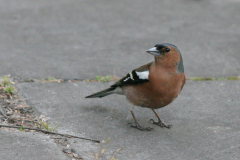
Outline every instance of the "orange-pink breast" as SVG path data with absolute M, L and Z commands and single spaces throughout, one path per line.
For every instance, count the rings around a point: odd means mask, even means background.
M 126 97 L 131 104 L 138 106 L 150 108 L 155 109 L 163 107 L 169 104 L 170 103 L 178 96 L 182 89 L 185 82 L 185 77 L 184 73 L 177 74 L 174 70 L 176 69 L 174 69 L 156 68 L 155 66 L 151 66 L 149 73 L 149 81 L 145 83 L 142 84 L 125 86 L 123 87 L 123 91 Z

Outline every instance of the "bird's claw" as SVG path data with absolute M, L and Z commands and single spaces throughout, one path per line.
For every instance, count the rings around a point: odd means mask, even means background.
M 153 124 L 154 124 L 159 126 L 163 128 L 164 128 L 164 127 L 169 129 L 173 126 L 171 125 L 165 125 L 163 122 L 159 121 L 157 122 L 152 119 L 149 120 L 153 122 Z
M 150 127 L 144 128 L 142 128 L 138 123 L 132 124 L 133 123 L 129 123 L 127 124 L 134 128 L 136 128 L 142 131 L 150 131 L 154 129 Z

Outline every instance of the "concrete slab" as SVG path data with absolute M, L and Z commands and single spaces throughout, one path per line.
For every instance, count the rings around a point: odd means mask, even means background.
M 56 159 L 63 160 L 69 160 L 66 155 L 62 152 L 49 136 L 41 133 L 33 132 L 21 132 L 14 129 L 2 129 L 1 127 L 0 132 L 0 138 L 1 136 L 0 145 L 0 156 L 2 160 L 52 160 Z
M 154 159 L 158 160 L 161 159 L 167 160 L 180 159 L 190 160 L 195 159 L 203 160 L 207 159 L 211 160 L 215 159 L 222 160 L 227 160 L 240 159 L 240 129 L 239 131 L 240 112 L 239 108 L 240 104 L 239 98 L 240 94 L 240 81 L 207 81 L 199 82 L 187 81 L 185 86 L 179 97 L 170 105 L 157 111 L 166 124 L 171 124 L 174 126 L 170 129 L 164 129 L 154 125 L 149 122 L 149 118 L 155 118 L 153 113 L 148 109 L 136 107 L 135 113 L 139 122 L 144 126 L 152 127 L 155 129 L 150 132 L 142 132 L 127 125 L 128 122 L 132 122 L 129 112 L 126 107 L 128 106 L 127 102 L 123 96 L 117 95 L 113 95 L 100 99 L 84 99 L 85 96 L 105 88 L 114 82 L 102 83 L 87 83 L 83 82 L 73 83 L 18 83 L 17 87 L 42 114 L 51 117 L 51 122 L 61 124 L 59 131 L 66 133 L 74 133 L 88 137 L 99 139 L 104 139 L 111 138 L 110 142 L 106 146 L 105 155 L 108 160 L 115 149 L 124 148 L 119 154 L 115 153 L 115 157 L 119 159 L 137 159 L 141 160 Z M 85 141 L 79 143 L 74 143 L 75 149 L 81 154 Z M 92 144 L 93 149 L 96 146 Z
M 8 1 L 0 0 L 0 62 L 1 66 L 0 75 L 10 74 L 14 77 L 27 78 L 44 78 L 49 76 L 53 76 L 57 78 L 63 78 L 72 79 L 76 78 L 81 79 L 93 78 L 97 75 L 116 75 L 120 77 L 131 70 L 152 60 L 151 56 L 145 53 L 145 50 L 160 42 L 169 42 L 178 46 L 183 55 L 187 76 L 208 76 L 212 77 L 235 76 L 239 76 L 240 72 L 240 58 L 239 49 L 240 33 L 239 0 L 224 0 L 212 1 L 208 0 L 200 1 L 181 0 L 163 1 L 151 0 L 147 1 L 143 0 L 137 2 L 124 0 L 118 1 L 67 0 L 23 0 L 21 1 L 15 0 Z

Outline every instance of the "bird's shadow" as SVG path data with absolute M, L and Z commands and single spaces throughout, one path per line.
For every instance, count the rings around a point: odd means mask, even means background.
M 92 114 L 97 117 L 101 117 L 106 118 L 113 120 L 120 121 L 120 120 L 124 120 L 124 117 L 126 117 L 126 113 L 120 110 L 112 108 L 107 106 L 99 105 L 94 105 L 92 106 L 82 106 L 80 107 L 84 110 L 82 111 L 86 113 Z

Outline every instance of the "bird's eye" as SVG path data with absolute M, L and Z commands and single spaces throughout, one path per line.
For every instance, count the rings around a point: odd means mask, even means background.
M 166 48 L 165 51 L 168 52 L 171 50 L 168 48 Z

